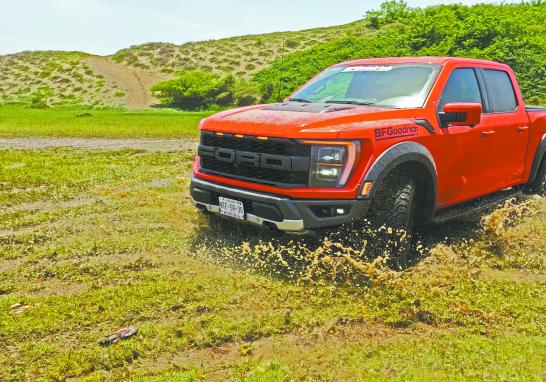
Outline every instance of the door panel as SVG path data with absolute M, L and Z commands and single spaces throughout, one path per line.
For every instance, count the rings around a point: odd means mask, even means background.
M 494 177 L 490 170 L 495 164 L 495 148 L 497 144 L 496 128 L 494 116 L 484 114 L 479 125 L 474 127 L 466 126 L 449 126 L 442 129 L 445 150 L 458 159 L 444 176 L 444 181 L 448 188 L 443 190 L 440 200 L 441 204 L 454 204 L 475 198 L 490 192 L 494 187 Z M 438 111 L 442 112 L 445 104 L 453 102 L 477 102 L 485 105 L 483 93 L 479 85 L 477 75 L 474 68 L 457 68 L 452 73 L 444 89 L 438 104 Z
M 492 168 L 495 167 L 495 156 L 499 138 L 496 131 L 495 118 L 490 115 L 482 115 L 482 119 L 479 125 L 474 127 L 464 126 L 451 126 L 443 129 L 445 135 L 451 143 L 455 143 L 455 145 L 460 151 L 459 159 L 457 167 L 453 173 L 454 178 L 451 183 L 458 189 L 452 191 L 452 203 L 458 203 L 478 197 L 494 191 L 497 186 L 494 181 L 495 176 L 492 172 Z
M 508 73 L 500 70 L 482 69 L 481 73 L 484 81 L 490 110 L 496 133 L 494 156 L 495 160 L 492 170 L 492 183 L 496 186 L 496 190 L 517 184 L 522 183 L 524 179 L 525 162 L 529 137 L 529 120 L 523 106 L 518 104 L 511 78 Z
M 499 190 L 500 189 L 523 182 L 526 155 L 529 136 L 529 124 L 526 114 L 523 119 L 520 113 L 513 113 L 511 114 L 495 114 L 495 128 L 497 136 L 495 142 L 495 149 L 493 155 L 495 155 L 494 177 L 493 181 Z

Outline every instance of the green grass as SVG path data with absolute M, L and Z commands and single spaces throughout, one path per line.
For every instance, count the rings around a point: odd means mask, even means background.
M 377 264 L 354 268 L 370 281 L 361 287 L 332 283 L 327 274 L 340 264 L 328 258 L 287 281 L 282 274 L 292 261 L 286 252 L 278 251 L 279 241 L 256 248 L 257 240 L 270 238 L 261 232 L 231 234 L 210 229 L 188 201 L 188 190 L 192 153 L 152 153 L 131 150 L 89 151 L 72 149 L 0 150 L 0 343 L 0 380 L 167 381 L 233 380 L 238 381 L 467 381 L 542 381 L 545 375 L 546 340 L 545 299 L 546 200 L 538 199 L 496 210 L 485 222 L 473 242 L 454 245 L 437 244 L 418 264 L 403 273 L 390 271 Z M 140 331 L 136 337 L 104 349 L 97 344 L 102 335 L 128 325 L 137 325 Z M 15 315 L 10 307 L 17 302 L 30 306 L 25 312 Z M 313 270 L 319 276 L 310 279 L 305 276 Z M 459 236 L 468 232 L 461 224 Z
M 198 134 L 197 126 L 201 119 L 210 115 L 210 112 L 183 112 L 171 110 L 127 111 L 116 109 L 108 109 L 84 110 L 72 108 L 33 109 L 22 106 L 4 105 L 0 107 L 0 138 L 40 136 L 47 137 L 85 137 L 120 138 L 196 138 Z
M 546 340 L 542 337 L 528 337 L 517 335 L 512 336 L 508 335 L 491 338 L 475 335 L 433 333 L 418 337 L 414 335 L 400 335 L 386 341 L 378 338 L 366 339 L 358 338 L 357 344 L 330 344 L 302 349 L 316 356 L 322 367 L 317 368 L 317 362 L 306 357 L 296 358 L 281 355 L 267 361 L 244 363 L 239 366 L 236 380 L 255 381 L 285 381 L 300 380 L 339 381 L 428 381 L 443 382 L 462 381 L 542 381 L 544 374 L 544 362 Z

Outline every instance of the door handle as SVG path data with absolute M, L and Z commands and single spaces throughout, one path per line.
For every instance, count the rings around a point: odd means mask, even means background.
M 493 130 L 489 131 L 485 131 L 481 132 L 482 137 L 486 137 L 491 136 L 495 134 L 495 131 Z
M 518 132 L 521 132 L 522 133 L 528 130 L 529 130 L 529 126 L 521 126 L 517 128 Z

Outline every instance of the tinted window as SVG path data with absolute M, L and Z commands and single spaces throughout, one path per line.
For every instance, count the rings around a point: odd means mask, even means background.
M 511 112 L 515 111 L 517 107 L 517 102 L 511 80 L 507 72 L 487 69 L 483 71 L 486 88 L 490 106 L 490 112 Z
M 482 103 L 481 95 L 477 79 L 474 70 L 472 69 L 463 68 L 454 70 L 449 79 L 443 92 L 439 105 L 439 111 L 443 111 L 445 104 L 455 102 Z

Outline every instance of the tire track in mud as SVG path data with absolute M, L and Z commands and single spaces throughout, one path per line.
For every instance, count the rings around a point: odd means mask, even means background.
M 44 213 L 57 211 L 63 209 L 69 209 L 109 203 L 109 197 L 93 197 L 87 194 L 83 194 L 67 201 L 54 201 L 48 200 L 23 203 L 12 206 L 4 206 L 0 205 L 0 217 L 6 213 L 26 212 L 29 213 Z M 159 189 L 167 187 L 173 184 L 173 180 L 169 178 L 160 178 L 130 186 L 115 189 L 119 193 L 124 193 L 132 191 L 140 191 L 144 189 Z M 27 226 L 14 229 L 0 229 L 0 240 L 33 233 L 37 230 L 38 226 Z
M 156 373 L 164 372 L 174 365 L 187 364 L 199 364 L 202 370 L 204 381 L 222 381 L 229 380 L 235 368 L 243 362 L 250 360 L 265 360 L 274 358 L 289 359 L 306 352 L 312 352 L 325 354 L 345 346 L 358 346 L 381 343 L 387 346 L 416 336 L 425 337 L 433 337 L 453 332 L 454 328 L 436 328 L 424 325 L 416 325 L 411 328 L 394 328 L 383 324 L 377 320 L 367 320 L 362 318 L 352 319 L 341 317 L 334 317 L 330 321 L 306 328 L 302 327 L 272 335 L 266 335 L 253 341 L 235 340 L 207 348 L 187 349 L 158 357 L 153 359 L 145 358 L 139 360 L 139 366 L 152 369 Z M 330 362 L 325 355 L 318 360 L 325 363 Z M 312 362 L 312 358 L 305 361 Z

